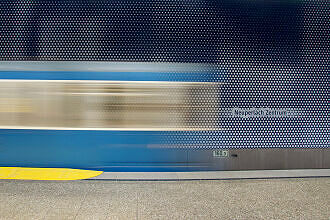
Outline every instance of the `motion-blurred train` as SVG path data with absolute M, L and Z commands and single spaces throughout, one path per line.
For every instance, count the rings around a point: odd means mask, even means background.
M 54 1 L 2 1 L 0 19 L 1 34 L 0 67 L 0 166 L 75 168 L 108 171 L 182 171 L 317 168 L 329 168 L 330 129 L 329 124 L 329 47 L 326 29 L 328 1 L 266 1 L 225 0 L 163 1 L 140 0 L 122 1 Z
M 1 156 L 1 162 L 11 166 L 72 167 L 118 170 L 127 167 L 139 169 L 144 168 L 151 170 L 162 168 L 169 170 L 176 169 L 187 169 L 187 150 L 183 148 L 182 139 L 175 141 L 175 135 L 185 135 L 189 133 L 217 131 L 221 129 L 217 116 L 218 102 L 218 90 L 222 80 L 215 72 L 215 66 L 200 64 L 169 64 L 163 63 L 157 64 L 139 63 L 63 62 L 3 62 L 1 66 L 0 81 L 0 112 L 2 147 L 7 149 Z

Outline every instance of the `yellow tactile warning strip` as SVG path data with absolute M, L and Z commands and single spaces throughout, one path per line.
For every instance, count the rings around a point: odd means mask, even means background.
M 57 168 L 35 168 L 15 167 L 0 167 L 0 179 L 6 179 L 29 180 L 75 180 L 86 179 L 90 178 L 95 177 L 103 173 L 102 171 L 84 170 L 79 169 Z

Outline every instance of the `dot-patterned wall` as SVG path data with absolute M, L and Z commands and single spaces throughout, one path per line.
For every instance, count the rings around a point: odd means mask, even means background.
M 126 0 L 91 1 L 55 0 L 28 1 L 0 0 L 0 15 L 1 39 L 0 59 L 4 61 L 60 61 L 110 61 L 188 63 L 200 63 L 217 64 L 219 76 L 212 74 L 212 80 L 206 77 L 205 81 L 222 81 L 217 89 L 218 103 L 218 115 L 210 114 L 211 118 L 216 116 L 219 130 L 213 131 L 169 132 L 164 138 L 164 143 L 158 147 L 211 148 L 268 148 L 272 147 L 323 148 L 330 147 L 329 93 L 330 5 L 329 0 L 252 0 Z M 203 90 L 200 95 L 203 99 L 187 100 L 187 102 L 202 102 L 210 96 L 214 96 L 214 90 Z

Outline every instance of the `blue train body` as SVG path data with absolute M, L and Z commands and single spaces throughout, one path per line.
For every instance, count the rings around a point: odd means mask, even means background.
M 107 171 L 174 171 L 207 170 L 212 169 L 212 163 L 207 159 L 195 156 L 196 152 L 205 150 L 194 147 L 190 149 L 185 146 L 194 146 L 195 142 L 192 136 L 198 137 L 204 132 L 211 134 L 214 130 L 185 129 L 141 128 L 124 128 L 66 127 L 53 127 L 45 126 L 41 128 L 37 126 L 5 126 L 1 123 L 0 142 L 0 166 L 45 167 L 58 167 L 92 169 Z M 90 68 L 95 69 L 97 65 L 102 66 L 110 65 L 111 69 L 120 68 L 119 72 L 100 70 L 102 71 L 75 71 L 82 63 L 62 62 L 62 65 L 70 67 L 61 69 L 61 63 L 58 63 L 56 68 L 48 67 L 57 64 L 50 62 L 44 64 L 31 62 L 3 62 L 1 66 L 0 79 L 1 83 L 18 82 L 63 82 L 130 82 L 134 84 L 138 82 L 193 83 L 221 83 L 225 75 L 220 73 L 216 66 L 201 64 L 196 65 L 168 64 L 147 64 L 131 63 L 121 64 L 115 63 L 111 64 L 97 63 L 87 64 Z M 121 69 L 129 69 L 127 65 L 139 70 L 138 72 L 126 72 Z M 185 68 L 191 67 L 191 71 L 187 73 Z M 22 67 L 28 71 L 21 71 Z M 31 71 L 34 67 L 38 71 Z M 43 67 L 47 70 L 40 71 Z

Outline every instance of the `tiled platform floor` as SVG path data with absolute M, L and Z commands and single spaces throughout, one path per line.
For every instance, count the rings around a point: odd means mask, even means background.
M 58 182 L 52 181 L 30 181 L 0 180 L 0 219 L 330 219 L 330 178 L 324 178 L 305 178 L 271 179 L 221 180 L 181 181 L 108 181 L 94 180 Z

